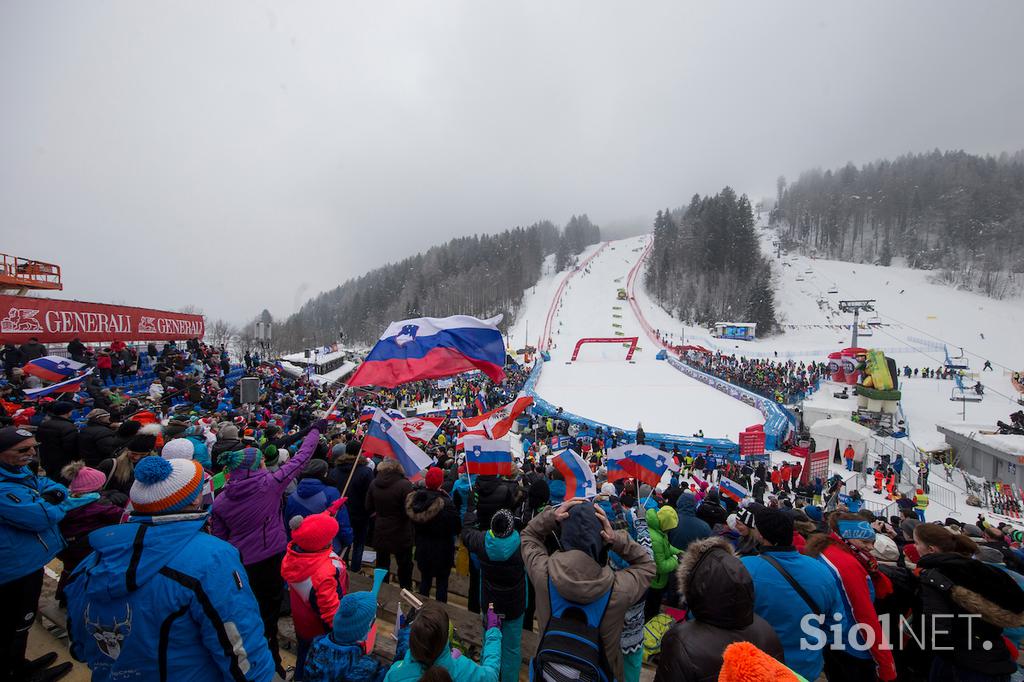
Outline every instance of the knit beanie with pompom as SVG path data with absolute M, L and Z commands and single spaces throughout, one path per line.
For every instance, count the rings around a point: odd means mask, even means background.
M 74 461 L 62 468 L 61 475 L 64 480 L 70 481 L 68 488 L 72 495 L 84 494 L 100 490 L 106 482 L 106 475 L 96 469 L 86 466 L 83 461 Z
M 192 504 L 201 495 L 203 488 L 204 474 L 202 466 L 197 461 L 180 459 L 168 460 L 154 456 L 147 456 L 139 461 L 135 468 L 135 481 L 131 487 L 129 495 L 133 509 L 133 514 L 162 514 L 180 511 Z

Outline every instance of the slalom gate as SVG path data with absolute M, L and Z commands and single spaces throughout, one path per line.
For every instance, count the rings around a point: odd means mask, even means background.
M 626 345 L 628 342 L 629 348 L 625 357 L 625 361 L 630 361 L 637 348 L 639 337 L 589 337 L 578 340 L 575 346 L 570 362 L 576 361 L 582 346 L 586 344 L 599 344 L 610 343 Z

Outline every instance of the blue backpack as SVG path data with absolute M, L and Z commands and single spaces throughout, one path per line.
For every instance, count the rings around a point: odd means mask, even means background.
M 530 665 L 530 682 L 612 682 L 614 677 L 600 640 L 600 625 L 610 600 L 611 590 L 594 602 L 584 605 L 569 601 L 561 595 L 549 578 L 548 589 L 551 612 L 547 626 L 538 644 L 535 656 Z

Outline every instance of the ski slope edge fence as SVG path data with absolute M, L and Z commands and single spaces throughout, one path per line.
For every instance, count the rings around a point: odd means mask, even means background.
M 667 361 L 673 368 L 735 399 L 745 403 L 758 410 L 765 419 L 764 427 L 765 435 L 765 448 L 769 450 L 777 450 L 784 441 L 790 430 L 796 428 L 796 418 L 787 410 L 774 401 L 691 367 L 670 356 Z

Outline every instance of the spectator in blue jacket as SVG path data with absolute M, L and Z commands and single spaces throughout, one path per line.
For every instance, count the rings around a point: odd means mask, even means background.
M 31 661 L 25 659 L 29 631 L 34 621 L 42 586 L 44 566 L 66 545 L 57 525 L 76 501 L 68 498 L 65 487 L 45 477 L 38 476 L 28 467 L 38 455 L 38 444 L 32 432 L 16 427 L 0 428 L 0 547 L 4 548 L 0 573 L 0 680 L 23 680 L 30 679 L 55 680 L 67 674 L 72 666 L 68 662 L 49 669 L 58 656 L 52 652 Z M 97 496 L 91 495 L 86 503 L 94 501 Z
M 696 517 L 697 505 L 695 495 L 689 492 L 684 492 L 679 497 L 676 504 L 676 511 L 678 519 L 678 525 L 669 532 L 669 539 L 671 544 L 682 551 L 686 550 L 692 542 L 711 536 L 711 528 L 705 521 Z
M 295 491 L 288 496 L 285 507 L 284 519 L 289 525 L 289 538 L 293 525 L 292 520 L 296 517 L 304 518 L 309 515 L 323 512 L 340 497 L 339 489 L 327 483 L 330 468 L 325 460 L 311 459 L 304 465 Z M 334 551 L 340 556 L 346 548 L 352 544 L 353 534 L 348 511 L 345 503 L 338 511 L 336 518 L 340 528 L 333 544 Z
M 755 612 L 772 626 L 783 646 L 786 665 L 808 680 L 817 680 L 824 667 L 824 647 L 814 647 L 820 642 L 813 629 L 807 632 L 802 625 L 805 617 L 812 614 L 822 614 L 825 621 L 814 621 L 813 626 L 825 632 L 834 623 L 833 614 L 843 613 L 843 606 L 834 577 L 825 563 L 799 553 L 793 545 L 793 517 L 779 510 L 765 509 L 755 515 L 755 525 L 762 539 L 761 554 L 740 558 L 752 577 L 755 588 Z M 818 609 L 813 609 L 787 579 L 783 571 L 799 584 Z
M 126 678 L 207 681 L 244 680 L 267 682 L 275 677 L 275 665 L 267 645 L 259 608 L 235 547 L 203 531 L 208 513 L 201 509 L 205 475 L 197 460 L 168 460 L 149 455 L 137 464 L 130 496 L 133 510 L 129 522 L 96 530 L 89 536 L 94 552 L 80 564 L 67 588 L 69 633 L 73 657 L 88 663 L 95 682 Z

